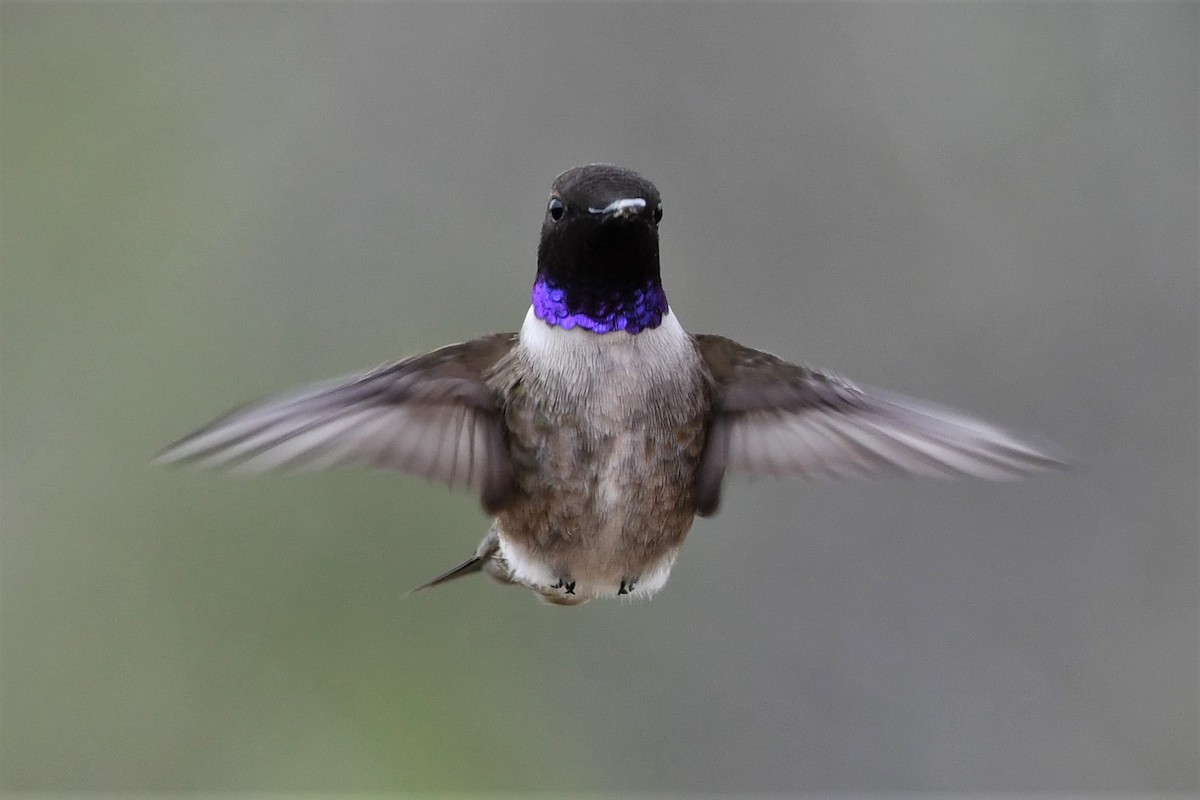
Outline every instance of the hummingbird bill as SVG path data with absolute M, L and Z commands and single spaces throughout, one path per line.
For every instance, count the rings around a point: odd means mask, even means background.
M 574 606 L 595 598 L 652 595 L 664 586 L 694 519 L 716 513 L 727 473 L 797 477 L 901 474 L 1005 480 L 1064 465 L 1061 454 L 996 426 L 929 403 L 862 386 L 719 336 L 686 332 L 668 303 L 660 274 L 661 197 L 655 185 L 629 168 L 594 163 L 568 170 L 554 180 L 543 218 L 530 306 L 519 331 L 484 336 L 231 412 L 167 448 L 158 460 L 257 472 L 276 469 L 321 469 L 350 465 L 388 469 L 475 491 L 493 523 L 472 556 L 419 590 L 482 571 L 499 582 L 527 587 L 549 603 Z

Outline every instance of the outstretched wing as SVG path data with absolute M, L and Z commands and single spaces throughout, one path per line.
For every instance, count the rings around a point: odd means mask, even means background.
M 241 471 L 257 472 L 275 469 L 323 469 L 348 464 L 387 468 L 456 486 L 469 486 L 479 490 L 484 507 L 493 512 L 502 507 L 512 491 L 512 471 L 499 406 L 483 376 L 517 342 L 516 334 L 497 334 L 442 348 L 356 376 L 259 403 L 232 412 L 168 447 L 158 458 L 159 463 L 185 462 L 210 467 L 231 467 Z
M 723 476 L 727 469 L 778 476 L 913 474 L 940 477 L 972 476 L 995 480 L 1013 479 L 1031 472 L 1063 465 L 1066 461 L 1051 448 L 1033 444 L 992 425 L 925 402 L 877 390 L 861 388 L 841 378 L 790 363 L 722 337 L 702 335 L 695 339 L 716 383 L 714 419 L 697 479 L 696 500 L 699 513 L 706 516 L 717 509 Z

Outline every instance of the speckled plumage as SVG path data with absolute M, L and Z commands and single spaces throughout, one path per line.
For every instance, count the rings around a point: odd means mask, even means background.
M 576 596 L 617 595 L 623 579 L 637 586 L 632 593 L 659 588 L 640 580 L 665 559 L 672 561 L 696 514 L 692 492 L 711 411 L 711 398 L 698 348 L 670 314 L 658 328 L 637 334 L 615 333 L 601 337 L 587 330 L 551 327 L 530 312 L 522 329 L 521 343 L 500 361 L 487 381 L 504 401 L 504 412 L 515 479 L 514 499 L 496 516 L 503 543 L 544 564 L 551 577 L 577 581 Z

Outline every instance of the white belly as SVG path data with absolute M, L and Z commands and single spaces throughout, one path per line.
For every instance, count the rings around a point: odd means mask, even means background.
M 537 589 L 548 589 L 558 583 L 559 578 L 544 560 L 521 545 L 512 541 L 500 532 L 498 539 L 500 553 L 509 567 L 512 580 Z M 671 550 L 654 562 L 644 565 L 637 582 L 632 591 L 626 592 L 630 597 L 649 597 L 661 589 L 667 582 L 678 552 L 677 548 Z M 592 573 L 584 572 L 572 576 L 576 584 L 574 592 L 582 598 L 616 597 L 620 594 L 622 577 L 606 571 Z

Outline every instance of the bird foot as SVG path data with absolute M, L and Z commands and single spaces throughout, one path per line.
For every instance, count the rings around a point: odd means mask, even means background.
M 562 589 L 565 595 L 574 595 L 574 592 L 576 583 L 573 579 L 569 581 L 561 577 L 557 582 L 549 587 L 553 589 Z
M 617 595 L 628 595 L 634 591 L 638 578 L 622 578 Z

